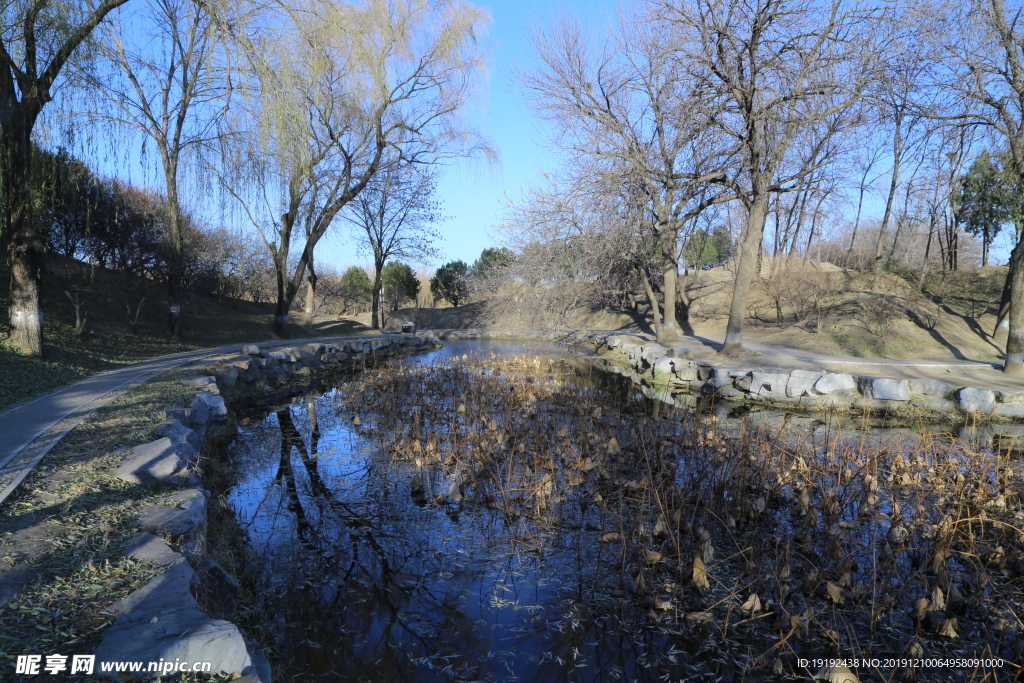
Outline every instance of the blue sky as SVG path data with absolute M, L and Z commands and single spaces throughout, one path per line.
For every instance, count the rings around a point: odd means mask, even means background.
M 498 2 L 476 3 L 491 13 L 492 23 L 485 39 L 490 48 L 487 70 L 488 77 L 472 115 L 475 124 L 492 141 L 499 154 L 499 161 L 491 167 L 482 162 L 460 162 L 445 170 L 438 187 L 438 198 L 443 204 L 443 211 L 450 219 L 436 226 L 443 239 L 437 246 L 441 257 L 429 266 L 434 268 L 448 261 L 458 259 L 472 263 L 484 248 L 496 245 L 486 229 L 499 222 L 502 214 L 502 202 L 508 197 L 518 197 L 521 188 L 529 185 L 542 169 L 551 170 L 555 164 L 555 153 L 544 148 L 541 124 L 516 96 L 511 77 L 514 65 L 530 66 L 528 42 L 529 26 L 565 12 L 579 16 L 582 22 L 599 21 L 615 16 L 618 3 L 614 0 L 574 0 L 560 4 L 538 0 L 502 0 Z M 341 230 L 333 237 L 326 237 L 319 248 L 321 262 L 329 262 L 338 267 L 363 263 L 369 259 L 360 256 L 355 241 L 344 238 Z

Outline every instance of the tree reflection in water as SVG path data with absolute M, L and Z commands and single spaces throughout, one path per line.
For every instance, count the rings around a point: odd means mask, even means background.
M 644 662 L 652 648 L 666 648 L 663 637 L 639 627 L 645 616 L 606 591 L 622 560 L 582 551 L 581 528 L 540 531 L 522 520 L 511 523 L 501 511 L 467 503 L 419 506 L 409 494 L 408 482 L 416 468 L 395 461 L 338 415 L 335 394 L 305 397 L 301 404 L 280 409 L 261 425 L 242 434 L 231 450 L 240 478 L 231 498 L 265 583 L 260 587 L 279 627 L 281 655 L 290 674 L 303 674 L 303 680 L 566 680 L 647 680 Z M 276 468 L 271 479 L 259 474 L 276 454 Z

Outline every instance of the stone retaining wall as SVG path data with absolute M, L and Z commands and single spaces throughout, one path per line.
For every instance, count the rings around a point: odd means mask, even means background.
M 750 368 L 739 363 L 713 360 L 714 351 L 707 346 L 667 347 L 657 343 L 651 335 L 582 330 L 540 330 L 522 329 L 500 330 L 467 329 L 435 331 L 439 339 L 516 338 L 535 338 L 580 345 L 601 351 L 626 374 L 639 383 L 648 395 L 672 404 L 695 405 L 699 396 L 714 396 L 721 400 L 782 406 L 810 410 L 853 410 L 875 412 L 909 412 L 914 410 L 960 417 L 968 415 L 981 420 L 1024 420 L 1024 387 L 970 387 L 953 385 L 934 379 L 907 379 L 834 373 L 823 370 L 792 370 L 768 367 Z
M 176 505 L 154 505 L 141 511 L 138 522 L 145 532 L 132 539 L 124 550 L 126 555 L 167 566 L 164 572 L 110 608 L 115 619 L 96 651 L 98 672 L 100 662 L 129 661 L 158 662 L 211 662 L 213 673 L 237 675 L 238 683 L 270 683 L 271 666 L 252 640 L 232 622 L 240 589 L 238 581 L 206 555 L 207 506 L 211 495 L 203 486 L 199 456 L 210 425 L 228 420 L 231 399 L 243 402 L 270 382 L 306 377 L 351 366 L 357 362 L 433 347 L 437 337 L 427 334 L 348 340 L 331 344 L 310 344 L 263 352 L 255 345 L 244 346 L 240 355 L 203 366 L 202 372 L 181 381 L 197 392 L 188 404 L 167 408 L 165 421 L 156 431 L 157 440 L 136 446 L 112 474 L 125 481 L 154 488 L 171 487 L 178 489 L 167 501 Z M 218 614 L 211 616 L 201 610 L 195 596 L 201 592 Z

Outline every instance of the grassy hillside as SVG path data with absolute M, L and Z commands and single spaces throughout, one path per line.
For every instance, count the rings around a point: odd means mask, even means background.
M 44 280 L 44 326 L 46 358 L 40 360 L 24 356 L 9 344 L 8 288 L 9 274 L 6 265 L 0 265 L 0 410 L 27 398 L 91 375 L 123 365 L 174 352 L 234 343 L 256 342 L 272 338 L 269 326 L 273 313 L 272 306 L 230 299 L 218 300 L 194 295 L 183 307 L 184 340 L 176 343 L 165 336 L 166 308 L 163 284 L 96 268 L 73 260 L 50 256 Z M 353 333 L 363 329 L 355 323 L 319 323 L 313 331 L 292 323 L 288 327 L 291 338 Z M 87 323 L 83 336 L 76 335 L 74 307 L 66 292 L 74 294 L 76 290 L 85 304 Z M 144 296 L 142 311 L 133 334 L 127 306 L 137 307 Z

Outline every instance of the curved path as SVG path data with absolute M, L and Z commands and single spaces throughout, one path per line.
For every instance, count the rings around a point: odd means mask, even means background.
M 19 405 L 0 414 L 0 504 L 8 497 L 35 466 L 66 434 L 95 410 L 105 405 L 131 387 L 144 382 L 163 371 L 201 359 L 239 353 L 242 343 L 172 354 L 137 363 L 90 377 Z M 374 338 L 379 335 L 349 336 L 339 337 L 305 338 L 292 340 L 264 342 L 257 344 L 262 348 L 273 348 L 356 339 Z

